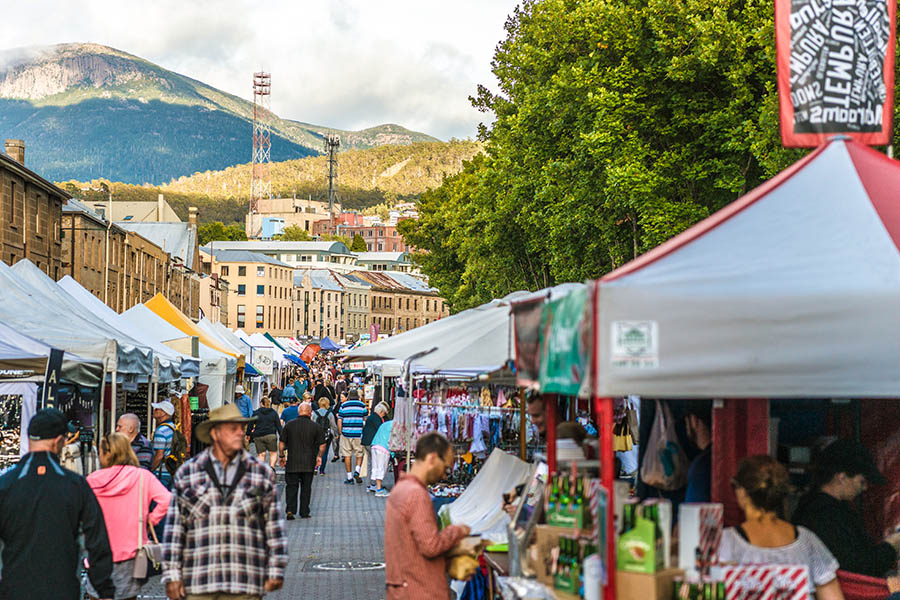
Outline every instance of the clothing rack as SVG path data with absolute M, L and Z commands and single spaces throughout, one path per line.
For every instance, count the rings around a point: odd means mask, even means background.
M 457 408 L 469 410 L 479 410 L 490 411 L 497 410 L 501 411 L 518 412 L 520 408 L 511 408 L 490 406 L 463 404 L 438 403 L 415 401 L 416 406 L 422 406 L 444 408 Z

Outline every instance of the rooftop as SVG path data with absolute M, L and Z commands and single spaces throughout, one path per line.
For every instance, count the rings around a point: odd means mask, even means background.
M 215 248 L 227 250 L 244 250 L 258 252 L 278 252 L 293 253 L 308 251 L 327 252 L 351 255 L 350 249 L 343 243 L 336 241 L 257 241 L 215 241 Z
M 204 246 L 203 251 L 214 256 L 216 262 L 223 263 L 264 263 L 287 268 L 293 269 L 292 266 L 263 254 L 242 250 L 221 250 L 217 249 L 211 250 L 209 246 Z
M 188 268 L 193 269 L 194 252 L 196 241 L 196 233 L 189 223 L 168 223 L 119 221 L 115 225 L 136 233 L 155 244 L 174 257 L 180 258 Z
M 294 286 L 302 286 L 305 277 L 309 278 L 311 285 L 314 289 L 323 289 L 333 291 L 343 291 L 343 287 L 338 282 L 329 270 L 321 269 L 310 269 L 306 270 L 295 270 L 294 275 Z
M 355 252 L 359 262 L 400 262 L 409 263 L 409 257 L 407 252 Z

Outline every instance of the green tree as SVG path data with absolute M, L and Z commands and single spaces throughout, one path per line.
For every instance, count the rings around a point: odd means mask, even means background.
M 445 179 L 441 187 L 420 197 L 420 221 L 401 227 L 408 243 L 419 250 L 414 257 L 456 311 L 524 287 L 530 289 L 600 276 L 680 232 L 729 203 L 803 154 L 780 148 L 775 83 L 773 17 L 771 3 L 763 0 L 525 0 L 506 23 L 507 37 L 499 43 L 492 64 L 496 93 L 481 85 L 472 104 L 495 117 L 493 125 L 479 128 L 486 153 L 467 162 L 459 175 Z
M 235 224 L 226 226 L 221 222 L 218 221 L 210 223 L 203 223 L 198 225 L 198 234 L 201 247 L 202 246 L 214 241 L 246 241 L 247 237 L 245 232 L 243 226 Z
M 283 233 L 274 237 L 277 239 L 283 241 L 308 241 L 312 239 L 309 233 L 303 228 L 298 225 L 289 225 L 284 228 Z
M 367 246 L 362 236 L 358 234 L 354 234 L 352 242 L 350 246 L 350 250 L 354 252 L 363 252 L 367 251 Z

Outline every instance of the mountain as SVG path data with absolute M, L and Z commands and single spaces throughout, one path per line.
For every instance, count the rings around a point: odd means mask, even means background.
M 6 138 L 25 139 L 28 166 L 52 180 L 87 180 L 99 178 L 130 183 L 160 184 L 185 175 L 246 163 L 251 153 L 253 103 L 124 52 L 96 44 L 63 44 L 48 47 L 15 49 L 0 52 L 0 135 Z M 343 149 L 368 148 L 386 144 L 405 144 L 436 139 L 392 124 L 351 132 L 272 116 L 272 161 L 279 161 L 321 154 L 325 133 L 339 133 Z
M 479 142 L 453 140 L 449 142 L 418 142 L 407 145 L 387 145 L 361 150 L 351 150 L 338 155 L 338 195 L 344 209 L 364 209 L 381 204 L 391 205 L 398 201 L 413 201 L 425 190 L 439 186 L 445 177 L 459 173 L 465 163 L 483 151 Z M 58 182 L 59 186 L 88 203 L 105 202 L 110 192 L 114 200 L 155 202 L 161 192 L 180 217 L 186 221 L 190 205 L 198 207 L 200 223 L 220 221 L 227 225 L 236 224 L 243 225 L 249 202 L 247 195 L 250 165 L 244 164 L 219 171 L 211 171 L 180 178 L 162 186 L 129 184 L 96 179 L 88 182 L 70 181 Z M 279 196 L 310 196 L 315 199 L 326 200 L 327 192 L 325 156 L 317 156 L 271 164 L 270 174 L 274 193 Z

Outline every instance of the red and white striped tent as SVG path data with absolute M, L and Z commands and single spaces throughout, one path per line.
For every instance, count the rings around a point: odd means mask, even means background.
M 900 397 L 900 163 L 848 139 L 835 138 L 768 182 L 673 239 L 599 280 L 595 393 L 602 397 L 636 394 L 657 398 Z

